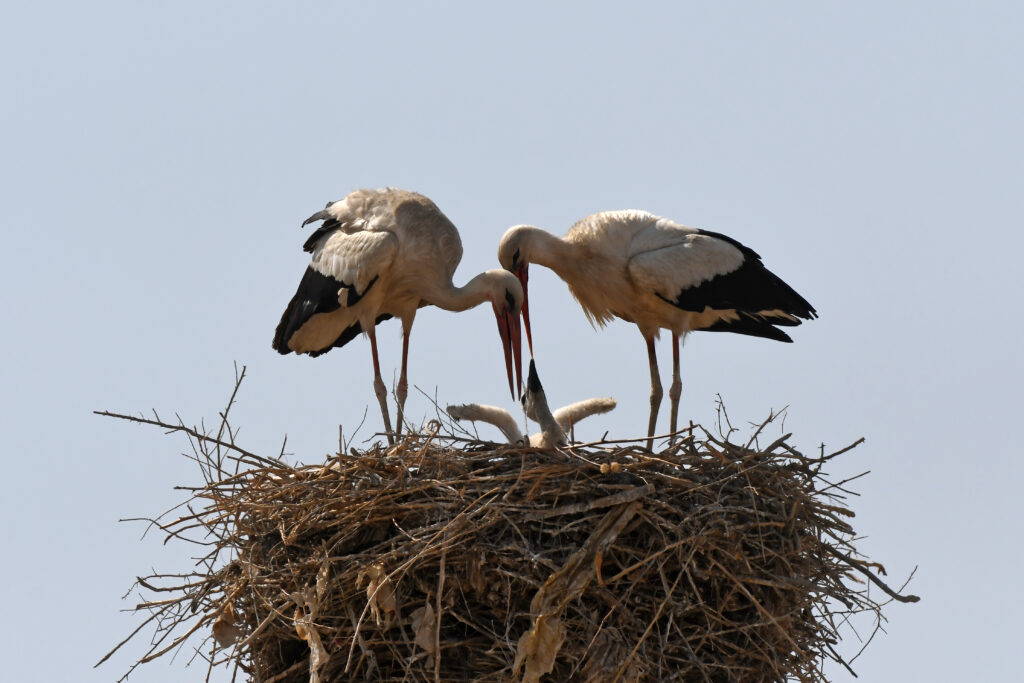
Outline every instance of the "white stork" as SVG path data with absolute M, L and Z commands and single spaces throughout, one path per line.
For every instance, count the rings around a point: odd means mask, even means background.
M 524 293 L 522 312 L 532 357 L 532 340 L 528 309 L 528 265 L 534 262 L 552 269 L 568 286 L 592 324 L 602 327 L 615 317 L 637 324 L 647 346 L 652 386 L 647 447 L 652 449 L 654 429 L 663 393 L 658 370 L 654 342 L 663 327 L 673 334 L 673 380 L 669 392 L 671 403 L 670 432 L 675 433 L 681 387 L 679 368 L 679 342 L 691 330 L 726 331 L 789 342 L 793 340 L 777 326 L 794 326 L 817 316 L 813 306 L 764 266 L 758 254 L 726 235 L 688 227 L 641 210 L 600 212 L 579 220 L 563 239 L 533 226 L 519 225 L 506 231 L 497 250 L 501 266 L 519 276 Z
M 568 405 L 552 412 L 549 407 L 533 361 L 531 360 L 526 392 L 522 396 L 523 406 L 529 418 L 540 424 L 542 431 L 525 438 L 509 411 L 499 407 L 477 404 L 449 405 L 446 410 L 454 420 L 465 420 L 486 422 L 498 428 L 510 444 L 525 444 L 533 447 L 548 448 L 565 444 L 566 436 L 574 424 L 592 415 L 609 412 L 616 407 L 616 401 L 611 398 L 591 398 Z
M 414 192 L 390 188 L 379 190 L 357 190 L 308 218 L 302 225 L 323 220 L 323 224 L 306 240 L 302 248 L 313 257 L 277 327 L 272 347 L 283 355 L 292 352 L 316 356 L 346 344 L 363 331 L 369 336 L 373 360 L 374 386 L 390 443 L 392 434 L 384 382 L 381 377 L 374 326 L 391 317 L 401 318 L 403 335 L 401 371 L 397 389 L 397 434 L 401 432 L 407 389 L 407 365 L 409 334 L 418 308 L 431 304 L 452 311 L 465 311 L 486 301 L 491 302 L 504 348 L 509 387 L 513 394 L 513 363 L 516 386 L 521 392 L 521 373 L 519 316 L 524 298 L 518 279 L 500 268 L 480 273 L 462 287 L 453 286 L 452 278 L 463 253 L 458 230 L 430 199 Z

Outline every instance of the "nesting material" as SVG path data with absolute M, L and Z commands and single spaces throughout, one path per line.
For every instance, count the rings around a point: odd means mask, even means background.
M 140 591 L 152 599 L 137 608 L 155 616 L 157 643 L 142 662 L 181 646 L 190 634 L 211 665 L 229 664 L 259 683 L 314 681 L 821 681 L 825 662 L 856 653 L 859 643 L 839 645 L 843 622 L 860 612 L 877 626 L 890 596 L 908 602 L 875 576 L 882 567 L 857 556 L 843 487 L 828 483 L 821 468 L 835 455 L 804 456 L 788 446 L 784 437 L 762 449 L 728 443 L 696 428 L 672 449 L 653 455 L 634 443 L 605 443 L 556 452 L 443 439 L 436 426 L 430 435 L 413 435 L 396 446 L 333 456 L 322 466 L 295 468 L 233 448 L 211 450 L 199 431 L 192 433 L 211 480 L 194 491 L 189 514 L 161 524 L 168 534 L 210 544 L 205 567 L 192 576 L 154 576 L 140 580 Z

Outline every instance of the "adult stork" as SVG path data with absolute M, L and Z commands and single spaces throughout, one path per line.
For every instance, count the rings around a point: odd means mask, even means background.
M 671 403 L 670 432 L 675 433 L 681 387 L 679 368 L 679 341 L 694 330 L 733 332 L 788 342 L 793 340 L 777 326 L 796 326 L 803 320 L 817 317 L 813 306 L 763 265 L 759 254 L 726 235 L 685 226 L 641 210 L 600 212 L 581 219 L 561 238 L 533 226 L 519 225 L 507 230 L 499 245 L 498 255 L 501 265 L 518 276 L 524 289 L 523 318 L 532 357 L 533 353 L 527 289 L 529 263 L 547 266 L 563 279 L 593 325 L 602 327 L 615 317 L 637 324 L 647 345 L 652 385 L 647 447 L 652 449 L 655 424 L 663 394 L 654 344 L 661 328 L 673 332 L 673 379 L 669 392 Z
M 381 321 L 397 316 L 402 321 L 403 341 L 400 377 L 397 388 L 397 435 L 401 432 L 407 389 L 407 367 L 409 336 L 418 308 L 431 304 L 450 311 L 463 311 L 489 301 L 496 317 L 504 351 L 510 391 L 513 395 L 513 364 L 516 386 L 521 392 L 521 364 L 519 316 L 524 298 L 520 283 L 511 273 L 498 269 L 482 272 L 460 288 L 451 282 L 463 250 L 457 229 L 429 198 L 413 192 L 389 188 L 380 190 L 357 190 L 306 219 L 302 225 L 323 221 L 302 247 L 313 256 L 277 327 L 272 347 L 282 354 L 295 353 L 317 356 L 348 343 L 363 331 L 369 338 L 373 360 L 374 384 L 389 441 L 393 441 L 385 387 L 381 377 L 375 329 Z

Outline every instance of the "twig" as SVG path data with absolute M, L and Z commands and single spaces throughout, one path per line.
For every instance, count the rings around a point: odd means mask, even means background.
M 914 595 L 901 595 L 892 589 L 861 563 L 849 556 L 830 546 L 824 546 L 824 549 L 831 554 L 845 561 L 850 567 L 855 569 L 865 576 L 880 588 L 888 595 L 895 600 L 905 603 L 914 603 L 919 601 L 921 597 Z
M 228 448 L 251 460 L 255 464 L 259 464 L 275 466 L 280 464 L 252 453 L 232 443 L 228 443 L 201 433 L 194 429 L 187 427 L 182 423 L 176 425 L 167 423 L 159 419 L 153 420 L 141 417 L 122 414 L 104 410 L 102 411 L 92 411 L 97 415 L 121 419 L 133 422 L 161 427 L 169 432 L 183 432 L 200 441 Z

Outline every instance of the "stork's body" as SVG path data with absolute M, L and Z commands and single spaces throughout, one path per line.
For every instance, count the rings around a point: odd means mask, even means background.
M 636 324 L 647 343 L 652 386 L 648 439 L 650 449 L 662 393 L 654 344 L 661 328 L 673 334 L 673 381 L 670 388 L 671 410 L 670 431 L 675 433 L 681 384 L 679 372 L 679 344 L 688 332 L 699 330 L 732 332 L 790 342 L 790 337 L 776 326 L 795 326 L 817 314 L 807 301 L 767 269 L 754 251 L 724 235 L 688 227 L 642 210 L 600 212 L 578 221 L 563 239 L 532 226 L 515 226 L 505 233 L 498 249 L 501 265 L 519 276 L 528 302 L 527 277 L 530 262 L 548 267 L 563 279 L 593 325 L 602 327 L 616 317 Z M 532 344 L 527 305 L 524 301 L 523 313 L 528 338 Z
M 403 334 L 402 364 L 396 395 L 398 402 L 397 428 L 400 433 L 407 390 L 407 363 L 409 335 L 418 308 L 431 304 L 452 311 L 463 311 L 490 300 L 502 336 L 511 390 L 513 356 L 520 381 L 518 316 L 522 301 L 522 288 L 514 276 L 502 270 L 482 272 L 463 287 L 453 286 L 452 278 L 463 253 L 458 230 L 430 199 L 402 189 L 357 190 L 307 219 L 303 224 L 323 220 L 323 224 L 306 240 L 303 249 L 312 254 L 311 261 L 275 332 L 273 347 L 282 354 L 292 352 L 316 356 L 348 343 L 363 331 L 369 336 L 374 365 L 374 386 L 389 437 L 391 433 L 385 386 L 381 377 L 375 334 L 376 324 L 393 317 L 401 319 Z

